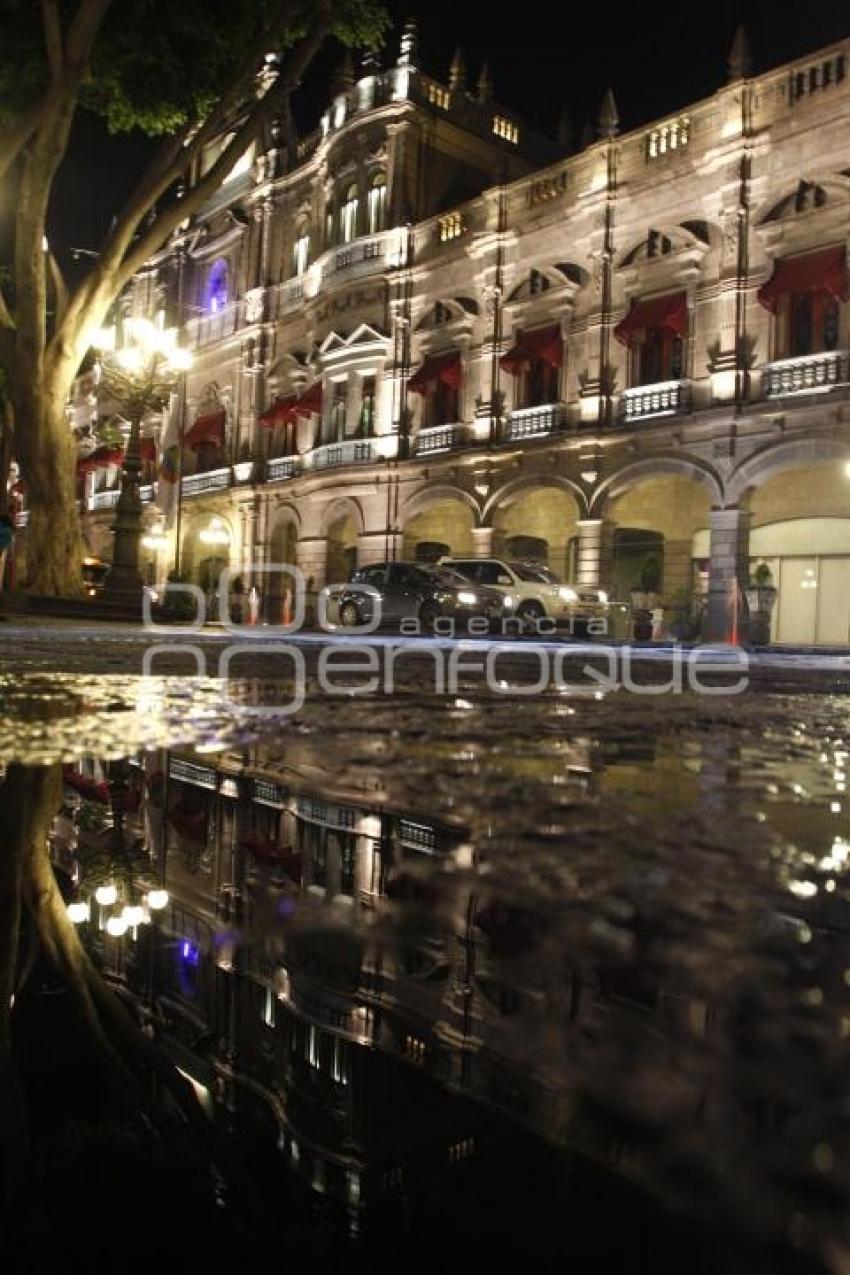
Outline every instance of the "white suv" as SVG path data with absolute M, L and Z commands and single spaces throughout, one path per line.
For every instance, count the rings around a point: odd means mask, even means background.
M 526 628 L 533 630 L 545 616 L 556 621 L 567 622 L 572 619 L 581 600 L 577 590 L 562 583 L 548 567 L 538 563 L 499 560 L 495 558 L 475 558 L 443 557 L 440 564 L 449 566 L 476 583 L 498 589 L 507 600 L 505 614 L 518 617 Z

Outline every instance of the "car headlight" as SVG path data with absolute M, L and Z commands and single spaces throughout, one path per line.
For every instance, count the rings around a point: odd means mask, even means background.
M 503 607 L 506 609 L 513 609 L 516 604 L 516 598 L 513 596 L 508 594 L 503 596 Z
M 561 587 L 557 589 L 557 594 L 563 601 L 572 602 L 578 602 L 578 594 L 574 589 L 567 587 Z
M 471 606 L 476 604 L 478 600 L 477 595 L 472 592 L 463 590 L 458 592 L 457 597 L 458 602 L 463 605 Z

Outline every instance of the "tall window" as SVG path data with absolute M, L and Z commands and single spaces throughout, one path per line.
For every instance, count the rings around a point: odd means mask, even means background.
M 431 384 L 425 398 L 424 409 L 424 418 L 426 427 L 433 427 L 457 423 L 459 419 L 459 388 L 446 383 L 443 379 L 437 379 Z
M 666 329 L 658 328 L 649 328 L 644 331 L 642 340 L 633 346 L 633 368 L 632 385 L 643 385 L 681 379 L 683 367 L 683 339 Z
M 559 369 L 546 359 L 532 358 L 524 364 L 521 375 L 521 405 L 526 408 L 541 406 L 557 402 L 559 395 Z
M 228 287 L 228 262 L 223 259 L 218 259 L 211 264 L 208 276 L 205 293 L 205 311 L 214 314 L 220 312 L 227 304 L 229 298 Z
M 840 313 L 839 302 L 825 290 L 818 290 L 786 295 L 780 301 L 778 312 L 780 357 L 798 357 L 838 349 L 839 337 Z
M 329 247 L 334 243 L 335 210 L 333 204 L 329 203 L 326 208 L 325 225 L 325 246 Z
M 309 259 L 309 252 L 310 244 L 309 235 L 306 225 L 302 224 L 298 229 L 297 236 L 293 245 L 293 272 L 295 276 L 301 276 L 306 271 Z
M 328 424 L 328 440 L 332 442 L 338 442 L 343 440 L 345 436 L 347 409 L 348 386 L 346 380 L 333 382 Z
M 361 437 L 367 438 L 373 436 L 375 421 L 376 389 L 376 376 L 363 376 L 361 383 L 361 394 L 358 430 Z
M 357 236 L 357 224 L 358 202 L 356 185 L 352 185 L 347 189 L 340 213 L 340 230 L 341 242 L 349 243 Z
M 370 234 L 375 234 L 385 228 L 386 204 L 386 181 L 385 176 L 383 172 L 375 174 L 372 180 L 368 195 L 368 229 Z

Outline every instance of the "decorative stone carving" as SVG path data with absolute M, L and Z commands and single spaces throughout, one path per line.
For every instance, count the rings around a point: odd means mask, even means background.
M 245 294 L 245 319 L 246 323 L 253 323 L 262 322 L 264 318 L 265 304 L 265 289 L 261 287 L 248 290 Z

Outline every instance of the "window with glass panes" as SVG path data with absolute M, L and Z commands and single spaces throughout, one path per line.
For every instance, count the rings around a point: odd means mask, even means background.
M 360 408 L 358 425 L 360 436 L 369 437 L 374 433 L 376 394 L 376 379 L 374 375 L 361 377 Z

